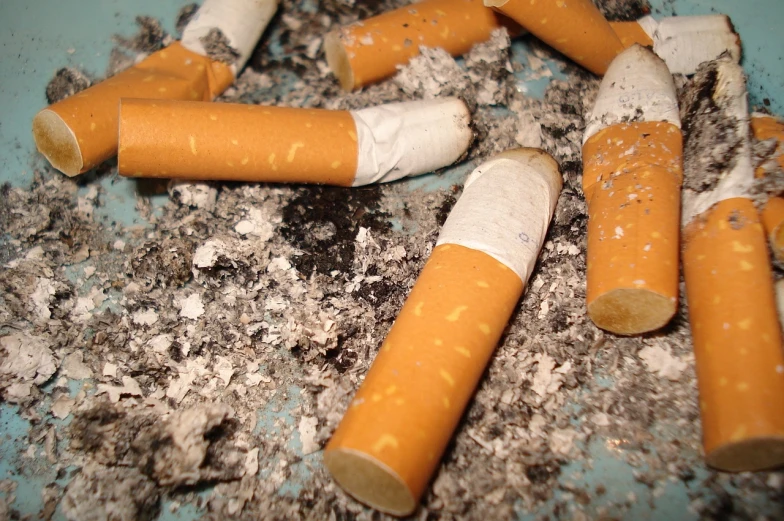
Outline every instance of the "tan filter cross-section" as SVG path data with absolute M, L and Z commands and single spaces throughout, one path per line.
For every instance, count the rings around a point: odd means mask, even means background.
M 413 512 L 438 463 L 523 291 L 523 282 L 512 270 L 483 252 L 452 244 L 436 246 L 416 283 L 355 398 L 329 444 L 324 455 L 325 464 L 338 483 L 357 499 L 387 513 L 404 516 Z
M 485 5 L 496 8 L 546 43 L 589 70 L 599 75 L 603 75 L 617 54 L 624 50 L 623 44 L 610 25 L 591 0 L 484 0 Z
M 326 57 L 329 65 L 344 89 L 351 90 L 376 82 L 395 74 L 397 66 L 406 64 L 412 58 L 420 54 L 420 46 L 442 48 L 454 56 L 465 54 L 473 45 L 489 40 L 492 31 L 504 25 L 503 18 L 484 6 L 481 0 L 424 0 L 339 29 L 327 35 L 324 42 Z
M 356 126 L 350 112 L 234 104 L 143 100 L 123 100 L 120 109 L 120 129 L 118 163 L 119 173 L 125 176 L 264 182 L 313 183 L 351 186 L 356 174 L 358 155 Z
M 37 114 L 33 121 L 33 135 L 38 149 L 54 167 L 68 175 L 73 176 L 86 171 L 115 155 L 117 150 L 118 106 L 119 100 L 124 97 L 155 99 L 211 100 L 234 82 L 234 76 L 228 66 L 187 50 L 177 42 L 168 47 L 152 54 L 140 63 L 85 90 L 50 106 Z
M 617 334 L 638 334 L 660 328 L 670 320 L 677 308 L 680 193 L 682 181 L 682 136 L 679 128 L 667 122 L 642 122 L 629 124 L 614 125 L 600 131 L 587 141 L 583 148 L 583 186 L 588 205 L 587 292 L 588 313 L 597 326 Z
M 767 234 L 771 249 L 777 262 L 784 262 L 784 198 L 779 196 L 769 198 L 763 207 L 761 216 L 763 225 Z M 755 116 L 751 120 L 751 126 L 755 138 L 759 140 L 777 140 L 775 156 L 779 168 L 784 169 L 784 121 L 770 116 Z M 764 170 L 761 166 L 756 173 L 758 177 L 766 175 Z
M 684 230 L 683 253 L 684 272 L 696 361 L 705 455 L 708 465 L 727 471 L 754 471 L 784 465 L 784 356 L 773 287 L 773 279 L 763 230 L 753 203 L 747 198 L 733 198 L 722 201 L 706 212 L 696 217 Z

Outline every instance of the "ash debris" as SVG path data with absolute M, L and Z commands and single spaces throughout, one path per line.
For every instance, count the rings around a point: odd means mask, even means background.
M 175 29 L 178 34 L 181 35 L 186 27 L 198 10 L 199 4 L 195 3 L 191 3 L 185 5 L 181 7 L 177 14 L 175 24 Z
M 72 418 L 72 430 L 57 433 L 58 450 L 50 450 L 46 464 L 60 470 L 79 468 L 64 491 L 53 486 L 50 495 L 70 519 L 92 519 L 113 511 L 118 519 L 155 519 L 163 499 L 200 508 L 204 519 L 387 519 L 348 498 L 327 475 L 317 455 L 334 431 L 432 249 L 441 224 L 460 193 L 462 178 L 448 173 L 447 190 L 411 190 L 407 182 L 356 189 L 272 185 L 172 183 L 169 200 L 145 227 L 124 227 L 96 217 L 106 195 L 97 190 L 80 196 L 77 182 L 45 169 L 30 190 L 6 188 L 0 202 L 0 223 L 10 238 L 2 252 L 4 293 L 0 298 L 1 346 L 13 344 L 21 333 L 36 338 L 42 354 L 31 367 L 6 369 L 7 348 L 0 348 L 0 390 L 21 383 L 31 391 L 20 403 L 22 413 L 36 420 L 28 443 L 44 444 L 56 418 Z M 566 182 L 543 251 L 525 294 L 419 512 L 420 518 L 501 519 L 531 514 L 580 519 L 630 516 L 636 500 L 654 502 L 674 482 L 704 480 L 686 490 L 695 515 L 711 516 L 731 508 L 739 516 L 758 517 L 757 500 L 781 498 L 782 474 L 719 475 L 703 467 L 693 357 L 684 312 L 665 330 L 639 338 L 620 338 L 598 331 L 585 315 L 585 231 L 587 216 L 581 189 L 581 136 L 599 84 L 596 78 L 564 64 L 567 81 L 551 81 L 542 99 L 526 95 L 518 80 L 520 72 L 542 71 L 544 61 L 561 59 L 529 38 L 533 53 L 525 64 L 517 63 L 504 30 L 460 61 L 431 49 L 394 78 L 353 93 L 343 93 L 329 73 L 320 46 L 324 32 L 407 2 L 331 0 L 315 12 L 292 0 L 285 1 L 247 67 L 220 101 L 303 107 L 355 108 L 446 93 L 453 81 L 473 105 L 477 136 L 469 161 L 473 163 L 513 146 L 539 146 L 557 158 Z M 607 503 L 606 492 L 581 481 L 569 464 L 582 463 L 588 473 L 597 445 L 634 468 L 631 480 L 645 484 L 650 496 Z M 70 392 L 68 378 L 93 377 L 78 392 Z M 127 485 L 139 491 L 132 501 L 118 493 Z
M 217 27 L 212 27 L 208 33 L 199 39 L 205 49 L 207 56 L 214 60 L 219 61 L 228 65 L 233 65 L 240 56 L 239 51 L 232 46 L 227 36 Z
M 161 49 L 167 44 L 170 37 L 164 30 L 158 20 L 149 16 L 137 16 L 135 20 L 138 29 L 136 34 L 129 38 L 124 37 L 120 35 L 115 35 L 114 40 L 117 45 L 126 50 L 137 53 L 148 54 L 152 53 Z
M 776 139 L 760 140 L 753 139 L 752 153 L 755 172 L 763 174 L 756 177 L 754 184 L 751 188 L 750 193 L 757 206 L 761 208 L 770 197 L 778 197 L 784 194 L 784 170 L 781 166 L 781 159 L 784 149 Z
M 648 0 L 594 0 L 594 2 L 605 17 L 610 21 L 635 21 L 642 17 L 651 13 L 651 7 Z
M 64 67 L 57 70 L 55 74 L 46 87 L 45 92 L 47 101 L 50 105 L 75 94 L 91 86 L 91 79 L 81 71 L 72 67 Z
M 697 192 L 712 190 L 726 174 L 732 170 L 748 133 L 742 127 L 749 124 L 747 120 L 739 120 L 731 113 L 732 107 L 737 101 L 725 94 L 726 87 L 719 80 L 718 74 L 719 59 L 700 65 L 691 82 L 684 89 L 680 100 L 682 128 L 684 139 L 684 187 Z
M 160 512 L 159 493 L 154 483 L 136 469 L 119 467 L 107 468 L 93 465 L 84 469 L 69 485 L 61 504 L 63 514 L 69 519 L 78 519 L 82 521 L 151 521 L 157 518 Z

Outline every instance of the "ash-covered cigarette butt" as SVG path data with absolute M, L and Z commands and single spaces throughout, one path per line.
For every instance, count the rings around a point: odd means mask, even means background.
M 655 330 L 665 325 L 677 310 L 680 189 L 682 180 L 682 139 L 675 87 L 671 75 L 663 61 L 647 49 L 635 44 L 616 58 L 603 80 L 595 106 L 588 120 L 583 147 L 583 186 L 588 207 L 587 286 L 587 307 L 589 316 L 598 327 L 617 334 L 632 335 Z
M 704 176 L 706 168 L 711 176 L 701 193 L 688 188 L 684 195 L 683 263 L 697 371 L 705 457 L 709 466 L 728 471 L 751 471 L 772 468 L 784 464 L 784 353 L 774 294 L 773 278 L 764 229 L 750 193 L 754 180 L 749 133 L 747 96 L 743 71 L 729 56 L 703 65 L 686 88 L 681 109 L 684 127 L 685 178 Z M 726 150 L 724 157 L 718 159 L 712 152 L 717 148 Z M 734 144 L 728 147 L 722 142 L 728 135 Z
M 536 261 L 561 188 L 561 179 L 556 162 L 541 150 L 521 149 L 503 153 L 478 167 L 467 180 L 464 191 L 447 220 L 434 249 L 364 381 L 324 454 L 325 464 L 336 481 L 353 497 L 379 510 L 398 516 L 411 514 L 427 486 L 520 297 Z
M 336 30 L 325 37 L 324 47 L 328 64 L 344 89 L 351 90 L 382 80 L 395 74 L 398 66 L 407 64 L 411 58 L 419 55 L 421 46 L 442 48 L 455 57 L 467 52 L 476 44 L 489 40 L 493 30 L 505 25 L 512 27 L 517 25 L 510 22 L 483 5 L 481 0 L 424 0 Z
M 277 7 L 277 0 L 206 0 L 184 31 L 183 40 L 158 51 L 126 70 L 40 111 L 33 119 L 32 129 L 37 148 L 55 168 L 71 177 L 91 169 L 117 153 L 118 102 L 122 98 L 169 99 L 210 101 L 232 84 L 237 73 L 244 64 Z M 220 32 L 239 58 L 227 65 L 221 56 L 213 60 L 201 39 L 215 29 Z
M 716 59 L 726 53 L 737 63 L 741 56 L 741 43 L 728 15 L 712 15 L 667 17 L 657 21 L 651 16 L 646 16 L 636 21 L 624 22 L 611 22 L 611 26 L 626 47 L 636 44 L 652 47 L 654 52 L 665 61 L 671 73 L 690 75 L 695 73 L 700 64 Z
M 592 72 L 603 76 L 612 61 L 624 48 L 622 43 L 611 26 L 591 0 L 570 0 L 566 1 L 546 0 L 533 1 L 527 0 L 483 0 L 486 6 L 495 8 L 518 23 L 541 40 Z
M 262 182 L 308 183 L 354 186 L 390 181 L 434 171 L 452 164 L 464 155 L 473 137 L 468 109 L 457 97 L 389 104 L 353 111 L 338 111 L 244 105 L 141 100 L 125 100 L 121 102 L 118 164 L 119 172 L 124 176 Z

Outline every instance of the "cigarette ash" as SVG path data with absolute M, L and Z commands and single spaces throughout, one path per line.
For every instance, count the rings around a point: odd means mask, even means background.
M 387 519 L 349 499 L 328 476 L 316 455 L 334 431 L 431 251 L 439 229 L 463 187 L 458 182 L 446 190 L 412 191 L 405 182 L 354 190 L 320 187 L 183 183 L 170 186 L 170 199 L 145 227 L 124 227 L 97 219 L 95 210 L 106 198 L 99 188 L 79 197 L 77 181 L 43 169 L 30 189 L 3 188 L 0 223 L 10 238 L 0 254 L 2 264 L 0 392 L 34 422 L 28 442 L 48 444 L 46 465 L 62 471 L 78 467 L 66 489 L 53 482 L 46 496 L 70 519 L 93 519 L 110 510 L 120 519 L 156 519 L 164 499 L 205 509 L 203 519 Z M 691 510 L 700 517 L 758 517 L 756 498 L 780 499 L 784 481 L 779 473 L 723 475 L 706 470 L 702 462 L 694 370 L 688 326 L 682 311 L 667 329 L 641 338 L 619 338 L 598 331 L 584 315 L 586 208 L 582 198 L 580 148 L 585 116 L 597 95 L 598 79 L 566 66 L 567 81 L 552 81 L 541 100 L 525 96 L 514 78 L 522 66 L 511 60 L 507 35 L 501 30 L 462 61 L 429 50 L 396 77 L 356 93 L 342 93 L 328 72 L 319 44 L 326 30 L 405 3 L 332 0 L 315 13 L 303 3 L 285 0 L 267 33 L 282 45 L 282 54 L 264 42 L 222 101 L 309 107 L 354 108 L 455 92 L 473 106 L 478 136 L 470 154 L 474 163 L 496 152 L 520 145 L 543 147 L 559 161 L 566 181 L 546 243 L 526 293 L 416 517 L 423 519 L 505 519 L 527 512 L 580 519 L 628 514 L 636 499 L 629 497 L 608 508 L 603 485 L 589 486 L 569 464 L 592 465 L 590 448 L 596 445 L 634 467 L 634 479 L 657 497 L 674 481 L 705 483 L 688 487 Z M 545 47 L 529 40 L 536 60 L 561 60 Z M 75 395 L 68 390 L 68 378 L 90 378 Z M 71 418 L 69 431 L 55 428 L 54 418 Z M 137 492 L 132 499 L 122 492 L 130 486 Z
M 726 174 L 730 172 L 736 163 L 738 152 L 743 145 L 748 133 L 743 128 L 749 121 L 740 120 L 731 113 L 733 100 L 724 95 L 725 88 L 718 79 L 719 61 L 715 60 L 701 65 L 690 82 L 683 89 L 680 100 L 682 126 L 684 145 L 684 187 L 697 192 L 712 190 Z
M 175 29 L 178 34 L 181 35 L 187 25 L 199 9 L 199 4 L 195 3 L 191 3 L 185 5 L 181 7 L 177 14 L 175 24 Z
M 167 43 L 169 37 L 162 27 L 158 20 L 149 16 L 139 16 L 134 20 L 138 26 L 138 30 L 137 34 L 129 38 L 124 37 L 120 35 L 115 35 L 113 39 L 118 46 L 124 49 L 138 53 L 149 54 L 162 49 Z
M 91 86 L 92 82 L 83 72 L 71 67 L 63 67 L 57 71 L 46 87 L 46 99 L 49 104 L 53 104 L 79 92 Z
M 232 47 L 229 38 L 218 28 L 213 26 L 208 33 L 199 39 L 203 46 L 207 56 L 214 60 L 222 62 L 231 65 L 235 63 L 240 56 L 240 52 L 236 48 Z
M 594 2 L 605 17 L 611 21 L 635 21 L 642 17 L 651 13 L 651 8 L 650 3 L 646 0 L 594 0 Z
M 750 194 L 758 207 L 762 207 L 770 197 L 777 197 L 784 194 L 784 170 L 781 166 L 781 157 L 784 153 L 784 149 L 776 139 L 762 140 L 754 139 L 752 151 L 755 171 L 761 174 L 755 178 L 755 182 L 751 189 Z

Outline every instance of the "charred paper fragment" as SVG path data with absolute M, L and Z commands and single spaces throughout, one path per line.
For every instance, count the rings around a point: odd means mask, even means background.
M 348 493 L 368 505 L 396 516 L 413 513 L 493 352 L 533 270 L 562 185 L 557 163 L 546 153 L 533 149 L 519 149 L 502 153 L 479 166 L 467 180 L 465 190 L 444 225 L 438 242 L 349 409 L 326 449 L 324 460 L 332 476 Z
M 182 40 L 152 54 L 137 64 L 109 78 L 40 111 L 33 119 L 32 129 L 37 148 L 55 168 L 70 176 L 85 172 L 117 153 L 118 105 L 120 98 L 170 99 L 210 101 L 232 84 L 277 8 L 277 0 L 206 0 L 184 31 Z M 213 60 L 202 41 L 211 30 L 218 30 L 238 56 L 230 65 L 223 62 L 225 52 Z
M 731 58 L 725 57 L 702 66 L 684 92 L 681 109 L 684 129 L 685 178 L 701 182 L 686 185 L 702 187 L 702 191 L 688 187 L 684 194 L 683 217 L 683 261 L 690 320 L 695 350 L 705 455 L 708 465 L 727 471 L 751 471 L 775 467 L 784 463 L 784 354 L 773 286 L 773 279 L 764 230 L 750 194 L 754 181 L 750 142 L 746 85 L 743 71 Z M 726 151 L 721 157 L 714 154 L 717 149 Z
M 140 100 L 124 100 L 120 103 L 119 172 L 125 176 L 185 178 L 205 180 L 308 183 L 354 186 L 391 181 L 432 171 L 450 165 L 464 155 L 473 137 L 468 108 L 457 98 L 436 99 L 388 104 L 354 111 L 337 111 L 244 105 Z
M 682 140 L 675 87 L 665 63 L 648 49 L 635 45 L 617 57 L 603 80 L 597 101 L 588 121 L 583 143 L 583 187 L 588 205 L 587 300 L 588 314 L 597 326 L 617 334 L 632 335 L 655 330 L 665 325 L 676 312 L 678 291 L 678 250 L 680 193 L 682 178 Z

